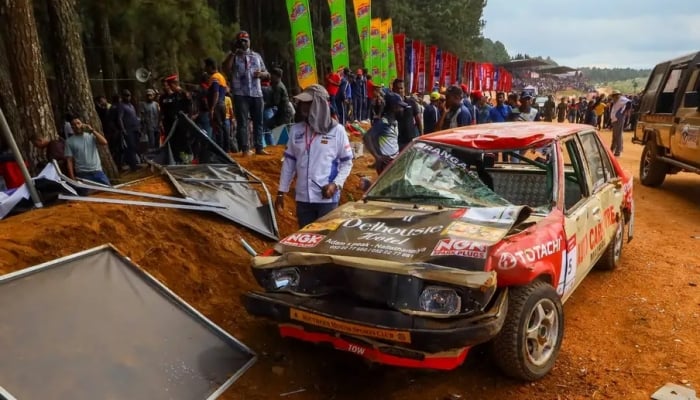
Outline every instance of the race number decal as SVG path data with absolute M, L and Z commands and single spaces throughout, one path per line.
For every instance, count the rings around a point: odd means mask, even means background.
M 575 284 L 577 264 L 577 256 L 576 237 L 575 235 L 567 239 L 567 246 L 562 259 L 561 272 L 559 282 L 557 289 L 557 293 L 561 296 L 565 295 L 572 290 Z

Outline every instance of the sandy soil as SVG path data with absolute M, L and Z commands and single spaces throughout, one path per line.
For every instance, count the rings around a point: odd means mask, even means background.
M 700 345 L 696 340 L 700 322 L 700 176 L 689 174 L 670 176 L 661 188 L 649 189 L 638 183 L 638 163 L 641 147 L 627 142 L 621 161 L 635 176 L 636 238 L 624 247 L 622 267 L 611 273 L 592 272 L 565 305 L 565 337 L 556 367 L 546 378 L 527 385 L 503 378 L 481 347 L 473 350 L 464 366 L 448 373 L 370 367 L 355 356 L 280 338 L 272 324 L 247 316 L 240 303 L 240 294 L 257 287 L 248 267 L 250 257 L 239 242 L 241 236 L 260 252 L 272 243 L 217 216 L 188 211 L 86 203 L 66 203 L 33 211 L 0 221 L 0 274 L 13 271 L 109 242 L 223 328 L 257 351 L 260 360 L 221 398 L 230 399 L 280 399 L 280 394 L 305 389 L 283 398 L 304 399 L 565 399 L 644 399 L 667 382 L 700 386 Z M 276 193 L 282 147 L 275 147 L 273 155 L 237 158 L 241 165 L 266 181 L 272 194 Z M 360 199 L 359 175 L 372 174 L 367 167 L 369 158 L 358 158 L 342 200 Z M 162 177 L 154 177 L 132 187 L 136 190 L 167 194 L 173 191 Z M 285 211 L 277 217 L 282 235 L 290 234 L 296 227 L 293 202 L 288 200 Z M 610 132 L 602 132 L 608 141 Z

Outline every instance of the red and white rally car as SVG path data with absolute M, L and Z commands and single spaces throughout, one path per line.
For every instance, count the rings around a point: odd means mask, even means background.
M 422 136 L 405 149 L 369 189 L 361 201 L 345 204 L 330 214 L 280 241 L 269 253 L 254 258 L 252 270 L 263 291 L 246 293 L 243 300 L 249 313 L 276 320 L 282 335 L 310 342 L 328 344 L 379 363 L 416 368 L 453 369 L 461 364 L 472 346 L 490 341 L 495 361 L 507 375 L 524 380 L 535 380 L 550 372 L 559 351 L 564 330 L 562 305 L 594 266 L 609 271 L 619 264 L 627 226 L 627 240 L 632 239 L 633 223 L 632 176 L 621 168 L 592 127 L 585 125 L 522 122 L 469 126 Z

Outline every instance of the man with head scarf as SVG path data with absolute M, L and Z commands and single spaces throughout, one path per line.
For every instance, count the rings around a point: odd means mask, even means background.
M 331 118 L 328 93 L 324 87 L 316 84 L 310 86 L 294 97 L 298 104 L 297 113 L 301 115 L 301 121 L 291 126 L 289 130 L 289 140 L 284 155 L 278 193 L 275 204 L 279 212 L 284 208 L 284 198 L 296 176 L 295 196 L 298 224 L 300 228 L 311 223 L 337 207 L 340 199 L 340 192 L 352 168 L 353 153 L 344 127 Z
M 612 93 L 613 104 L 611 110 L 612 138 L 611 151 L 613 151 L 615 156 L 619 156 L 623 149 L 623 141 L 622 137 L 625 117 L 624 116 L 627 104 L 630 100 L 626 97 L 618 90 L 614 90 Z

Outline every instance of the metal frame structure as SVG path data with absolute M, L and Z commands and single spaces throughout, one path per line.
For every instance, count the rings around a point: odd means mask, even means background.
M 166 297 L 187 313 L 197 319 L 214 334 L 226 342 L 234 344 L 250 354 L 251 358 L 247 363 L 227 380 L 206 399 L 215 400 L 221 395 L 257 361 L 257 355 L 254 351 L 214 323 L 201 313 L 186 302 L 166 286 L 133 262 L 110 243 L 100 246 L 17 271 L 0 276 L 0 285 L 15 280 L 37 273 L 50 268 L 56 268 L 66 263 L 109 250 L 115 255 L 129 268 L 144 280 L 147 284 Z M 0 399 L 13 400 L 18 400 L 0 386 Z

